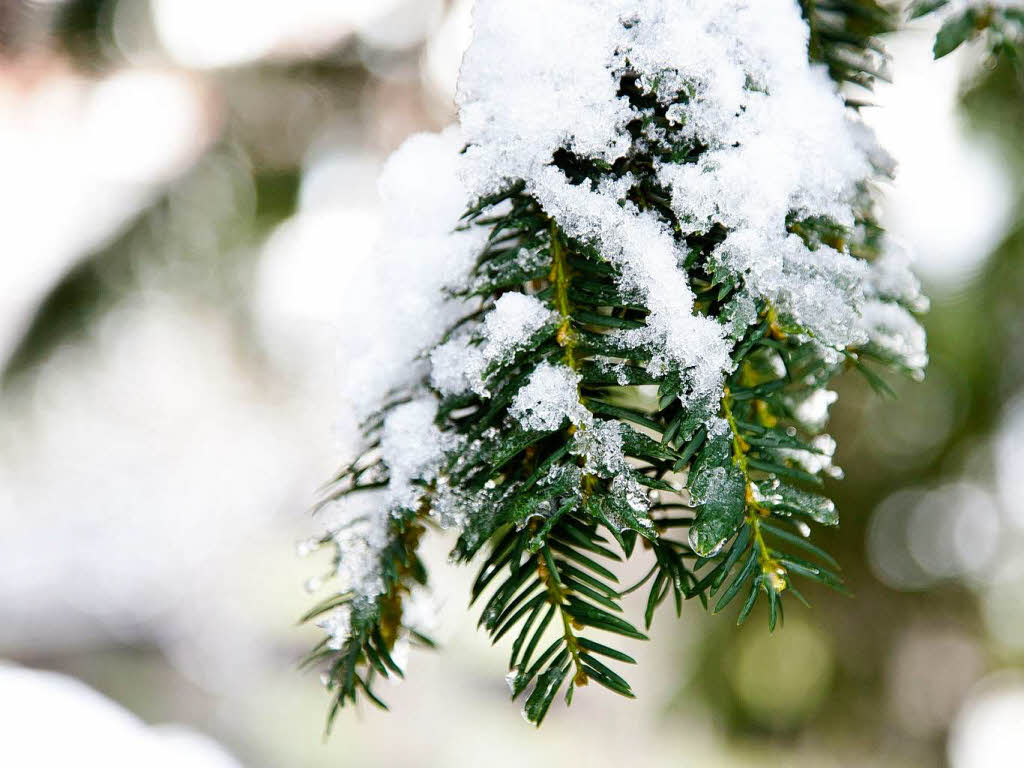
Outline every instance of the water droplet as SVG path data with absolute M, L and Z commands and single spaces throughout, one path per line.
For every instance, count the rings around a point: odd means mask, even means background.
M 330 685 L 331 679 L 329 674 L 325 672 L 322 672 L 319 677 L 321 684 L 326 687 Z
M 703 540 L 697 527 L 691 526 L 688 533 L 688 542 L 692 550 L 699 555 L 706 558 L 713 557 L 721 551 L 726 542 L 725 538 L 709 546 L 709 542 Z
M 797 529 L 802 536 L 806 538 L 810 536 L 811 531 L 810 526 L 806 523 L 802 521 L 795 521 L 795 525 Z
M 514 695 L 516 688 L 516 683 L 519 673 L 518 666 L 509 671 L 509 673 L 505 676 L 505 680 L 509 688 L 510 692 Z
M 768 572 L 767 576 L 771 589 L 777 593 L 784 591 L 787 586 L 787 572 L 783 567 L 779 566 Z
M 312 593 L 318 590 L 322 586 L 323 582 L 322 577 L 316 576 L 310 578 L 305 582 L 304 587 L 308 593 Z
M 320 547 L 320 540 L 313 538 L 301 541 L 296 544 L 296 554 L 300 557 L 306 557 L 313 552 L 317 551 Z

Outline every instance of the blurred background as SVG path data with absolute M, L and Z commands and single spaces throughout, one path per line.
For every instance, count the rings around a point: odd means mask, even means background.
M 636 703 L 584 689 L 569 712 L 557 705 L 538 733 L 522 722 L 502 680 L 506 655 L 474 632 L 476 617 L 464 609 L 472 572 L 444 567 L 447 541 L 430 542 L 441 654 L 413 653 L 404 684 L 384 692 L 393 712 L 345 711 L 327 742 L 322 737 L 328 698 L 315 674 L 295 671 L 318 632 L 294 626 L 327 562 L 298 558 L 295 545 L 316 530 L 308 512 L 316 490 L 356 444 L 348 374 L 375 363 L 372 247 L 378 222 L 375 179 L 382 160 L 410 133 L 451 124 L 457 68 L 470 34 L 467 0 L 0 0 L 0 711 L 0 763 L 46 766 L 53 740 L 84 765 L 135 765 L 127 755 L 177 755 L 171 766 L 509 766 L 583 758 L 588 765 L 1006 766 L 1024 752 L 1024 513 L 1015 484 L 1024 472 L 1024 81 L 1012 66 L 971 45 L 933 63 L 928 21 L 891 37 L 894 83 L 881 87 L 867 117 L 901 168 L 887 189 L 886 223 L 914 249 L 933 304 L 927 317 L 932 363 L 924 383 L 890 380 L 899 397 L 882 400 L 852 376 L 843 381 L 832 425 L 847 478 L 830 489 L 843 513 L 841 530 L 824 534 L 856 593 L 852 600 L 817 591 L 810 611 L 792 603 L 783 631 L 770 636 L 760 615 L 737 632 L 729 616 L 707 617 L 698 605 L 656 618 L 651 643 L 634 645 Z M 41 730 L 7 733 L 8 714 L 38 713 Z M 107 738 L 100 714 L 139 737 Z

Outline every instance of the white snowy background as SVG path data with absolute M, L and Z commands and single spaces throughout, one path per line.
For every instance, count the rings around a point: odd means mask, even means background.
M 703 621 L 658 622 L 634 678 L 638 703 L 586 691 L 568 714 L 550 717 L 539 737 L 525 728 L 501 692 L 504 651 L 490 648 L 464 608 L 470 570 L 434 569 L 442 654 L 412 656 L 407 683 L 383 693 L 394 711 L 345 714 L 327 744 L 321 740 L 327 698 L 314 677 L 293 668 L 316 634 L 293 624 L 310 600 L 302 584 L 317 572 L 316 556 L 300 560 L 293 545 L 312 531 L 307 511 L 316 489 L 353 445 L 352 382 L 387 359 L 373 321 L 389 296 L 368 257 L 380 226 L 375 179 L 384 157 L 410 132 L 451 122 L 455 75 L 469 36 L 469 0 L 289 0 L 124 0 L 108 3 L 109 41 L 125 64 L 110 74 L 83 72 L 44 46 L 27 58 L 0 62 L 0 360 L 9 357 L 44 296 L 60 278 L 177 180 L 194 173 L 197 186 L 172 201 L 183 250 L 215 249 L 211 218 L 254 216 L 252 159 L 212 150 L 234 105 L 226 103 L 224 77 L 260 61 L 299 61 L 346 40 L 372 74 L 352 111 L 323 119 L 303 150 L 298 211 L 259 239 L 239 245 L 253 269 L 237 281 L 235 301 L 219 302 L 177 284 L 197 276 L 173 258 L 141 262 L 132 286 L 109 311 L 0 395 L 0 659 L 0 762 L 3 766 L 78 765 L 459 766 L 556 764 L 586 749 L 596 765 L 644 764 L 756 765 L 768 760 L 813 767 L 846 764 L 820 742 L 752 746 L 730 741 L 701 704 L 677 700 L 669 723 L 663 707 L 685 681 L 703 673 L 688 660 L 704 636 Z M 924 22 L 891 42 L 895 83 L 882 87 L 869 119 L 901 167 L 885 213 L 889 227 L 919 251 L 919 272 L 940 303 L 975 273 L 1012 222 L 1013 185 L 995 148 L 966 130 L 955 101 L 961 84 L 981 64 L 971 48 L 936 63 L 929 54 L 933 30 Z M 953 577 L 978 594 L 984 633 L 999 648 L 1024 651 L 1024 518 L 1007 514 L 1023 464 L 1024 406 L 1016 404 L 995 439 L 1001 461 L 989 481 L 951 478 L 949 488 L 908 488 L 876 509 L 867 537 L 872 570 L 893 589 L 920 589 Z M 964 633 L 910 628 L 894 651 L 884 704 L 920 736 L 949 729 L 947 750 L 953 768 L 984 768 L 1024 749 L 1024 680 L 983 665 L 978 645 Z M 834 664 L 809 613 L 790 621 L 782 639 L 803 651 L 810 701 Z M 744 673 L 775 648 L 751 638 L 733 673 L 741 691 Z M 929 697 L 920 691 L 935 662 L 951 665 L 953 681 Z M 914 448 L 940 440 L 948 409 L 941 403 Z M 873 765 L 900 765 L 895 747 L 872 754 Z M 432 559 L 442 566 L 446 543 L 432 542 Z M 239 334 L 238 306 L 246 307 L 247 331 Z M 51 667 L 83 681 L 26 669 Z M 969 513 L 974 536 L 959 535 Z M 517 749 L 494 748 L 512 738 Z

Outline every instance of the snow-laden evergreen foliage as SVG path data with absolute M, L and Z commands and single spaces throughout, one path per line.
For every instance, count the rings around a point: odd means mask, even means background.
M 936 58 L 940 58 L 950 53 L 966 41 L 981 37 L 985 38 L 986 45 L 992 54 L 1005 54 L 1016 66 L 1021 67 L 1021 49 L 1024 44 L 1024 0 L 917 0 L 910 5 L 909 15 L 912 19 L 934 13 L 942 19 L 942 24 L 936 35 L 933 51 Z
M 405 315 L 392 371 L 367 385 L 391 392 L 366 425 L 366 452 L 339 475 L 322 505 L 328 528 L 318 543 L 335 546 L 333 593 L 308 614 L 327 634 L 308 662 L 325 667 L 334 712 L 361 692 L 377 703 L 373 680 L 403 673 L 392 655 L 398 642 L 430 643 L 412 615 L 426 575 L 416 549 L 429 528 L 456 529 L 455 561 L 482 560 L 471 597 L 482 602 L 480 624 L 493 638 L 511 641 L 508 682 L 529 721 L 540 723 L 555 695 L 592 681 L 628 697 L 631 685 L 611 665 L 632 662 L 606 636 L 645 637 L 620 606 L 627 591 L 646 590 L 648 627 L 659 605 L 697 599 L 716 612 L 735 604 L 742 622 L 763 597 L 772 629 L 781 618 L 784 594 L 802 599 L 797 583 L 813 581 L 842 590 L 837 563 L 809 539 L 813 525 L 836 526 L 839 513 L 822 491 L 822 477 L 841 474 L 831 461 L 836 443 L 823 432 L 834 396 L 827 383 L 845 369 L 856 368 L 883 389 L 873 364 L 920 375 L 926 361 L 923 332 L 911 315 L 926 305 L 903 255 L 876 224 L 873 179 L 890 171 L 890 162 L 857 116 L 858 95 L 887 69 L 877 35 L 892 28 L 890 15 L 872 0 L 478 0 L 459 88 L 460 126 L 437 136 L 416 136 L 390 160 L 381 184 L 390 220 L 378 257 L 392 265 L 395 312 Z M 615 563 L 641 557 L 650 569 L 639 585 L 619 585 Z

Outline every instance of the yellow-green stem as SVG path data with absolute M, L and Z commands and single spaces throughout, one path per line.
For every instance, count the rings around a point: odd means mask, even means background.
M 753 543 L 763 575 L 774 590 L 779 591 L 785 588 L 785 570 L 773 556 L 764 539 L 760 524 L 761 518 L 767 511 L 754 495 L 753 486 L 749 476 L 747 453 L 749 446 L 740 434 L 736 420 L 732 410 L 732 395 L 726 386 L 722 400 L 723 413 L 731 431 L 733 444 L 733 461 L 743 474 L 745 487 L 746 508 L 745 523 L 750 526 L 753 536 Z
M 569 293 L 571 270 L 558 226 L 553 220 L 550 226 L 550 248 L 552 263 L 549 279 L 554 289 L 554 305 L 562 320 L 557 335 L 557 341 L 563 349 L 563 361 L 571 369 L 578 370 L 579 362 L 575 354 L 576 334 L 572 327 Z M 562 623 L 564 639 L 576 670 L 574 678 L 576 685 L 585 685 L 588 678 L 581 659 L 579 645 L 573 629 L 572 620 L 563 607 L 567 592 L 554 571 L 555 563 L 549 549 L 544 547 L 544 556 L 539 566 L 540 575 L 548 592 L 549 602 L 558 608 Z M 584 473 L 581 483 L 584 499 L 590 493 L 595 479 Z M 575 425 L 570 425 L 569 438 L 576 429 Z M 582 396 L 577 387 L 577 395 L 582 403 Z
M 567 591 L 561 583 L 554 569 L 554 560 L 549 548 L 545 546 L 543 550 L 543 556 L 538 565 L 538 573 L 548 593 L 548 601 L 558 609 L 562 623 L 564 640 L 576 670 L 574 677 L 575 684 L 579 686 L 587 683 L 588 677 L 580 657 L 580 647 L 575 633 L 573 629 L 572 619 L 563 608 Z
M 562 319 L 557 336 L 558 343 L 563 347 L 565 364 L 574 370 L 579 366 L 575 354 L 576 339 L 571 324 L 571 306 L 568 294 L 570 279 L 570 267 L 567 260 L 567 255 L 557 225 L 552 221 L 550 228 L 552 266 L 549 278 L 554 288 L 554 306 Z

